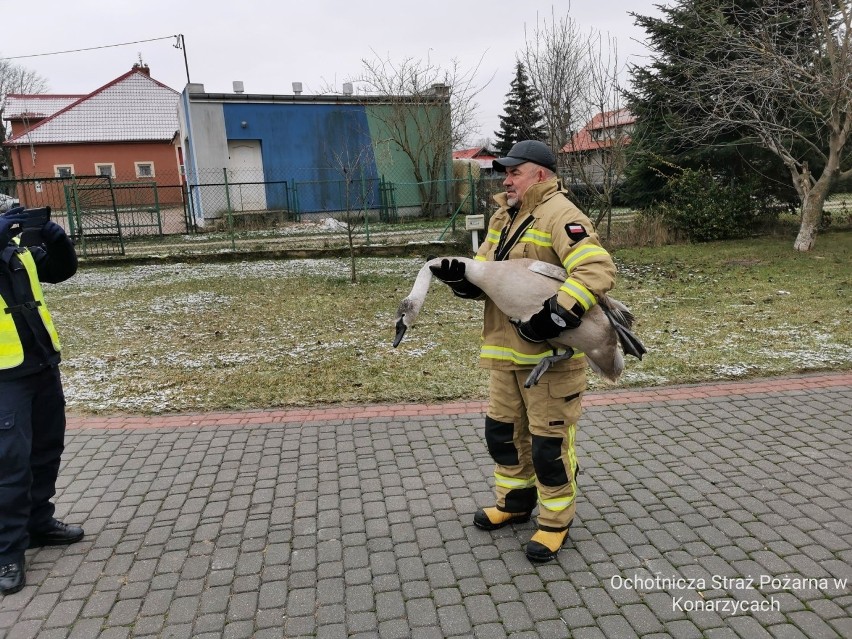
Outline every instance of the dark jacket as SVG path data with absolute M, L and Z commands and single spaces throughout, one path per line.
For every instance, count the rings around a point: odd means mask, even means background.
M 63 282 L 77 272 L 77 258 L 72 241 L 66 235 L 51 244 L 28 247 L 20 247 L 12 241 L 0 250 L 0 295 L 2 299 L 0 312 L 6 312 L 7 307 L 17 307 L 12 314 L 24 351 L 24 360 L 20 365 L 10 369 L 0 369 L 0 381 L 20 378 L 57 365 L 60 360 L 60 354 L 54 347 L 36 308 L 25 307 L 25 302 L 32 302 L 34 298 L 27 272 L 19 257 L 22 251 L 29 250 L 36 264 L 39 281 L 49 283 Z

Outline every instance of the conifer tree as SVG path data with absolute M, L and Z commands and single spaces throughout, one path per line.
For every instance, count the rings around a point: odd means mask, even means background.
M 539 96 L 529 82 L 526 70 L 522 62 L 518 60 L 516 64 L 516 75 L 511 84 L 510 92 L 506 94 L 505 114 L 499 117 L 501 125 L 499 131 L 495 132 L 496 139 L 495 150 L 502 156 L 507 154 L 516 142 L 527 139 L 544 140 L 546 136 L 546 132 L 542 122 L 542 116 L 538 106 Z

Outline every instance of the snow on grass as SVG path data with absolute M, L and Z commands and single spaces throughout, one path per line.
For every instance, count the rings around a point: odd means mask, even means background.
M 153 284 L 159 281 L 166 281 L 171 284 L 218 278 L 245 279 L 270 278 L 275 279 L 311 276 L 329 278 L 349 278 L 351 264 L 346 260 L 314 259 L 295 259 L 297 260 L 251 261 L 233 263 L 145 265 L 96 269 L 83 269 L 73 278 L 53 288 L 53 294 L 75 294 L 96 295 L 95 289 L 120 289 L 139 284 Z M 389 276 L 408 275 L 413 278 L 422 264 L 420 259 L 360 258 L 356 261 L 358 275 L 385 275 Z
M 420 401 L 454 398 L 483 398 L 487 393 L 487 373 L 477 369 L 482 303 L 457 300 L 442 286 L 434 285 L 419 320 L 396 350 L 392 346 L 396 305 L 408 292 L 424 260 L 420 258 L 357 258 L 358 285 L 350 285 L 350 260 L 339 258 L 97 267 L 85 267 L 70 281 L 49 287 L 47 295 L 65 345 L 63 371 L 69 408 L 87 412 L 166 412 L 349 402 Z M 718 246 L 704 264 L 693 265 L 692 248 L 661 264 L 620 264 L 620 283 L 614 294 L 637 313 L 637 333 L 650 351 L 643 361 L 627 357 L 624 376 L 615 387 L 654 386 L 852 367 L 852 350 L 845 312 L 845 281 L 834 266 L 811 261 L 794 279 L 790 265 L 777 266 L 778 250 L 760 260 L 760 267 L 732 262 L 740 253 L 717 259 Z M 589 387 L 603 390 L 614 387 L 589 374 Z

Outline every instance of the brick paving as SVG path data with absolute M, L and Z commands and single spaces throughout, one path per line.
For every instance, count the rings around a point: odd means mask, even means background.
M 589 393 L 578 433 L 580 499 L 570 541 L 556 562 L 537 566 L 526 561 L 522 549 L 535 529 L 532 522 L 489 533 L 472 526 L 472 512 L 491 502 L 492 468 L 481 436 L 483 403 L 346 407 L 151 417 L 71 418 L 57 502 L 59 517 L 86 527 L 87 539 L 69 547 L 28 550 L 28 584 L 22 592 L 0 599 L 0 637 L 49 639 L 70 637 L 273 638 L 632 638 L 852 638 L 852 372 L 728 383 Z

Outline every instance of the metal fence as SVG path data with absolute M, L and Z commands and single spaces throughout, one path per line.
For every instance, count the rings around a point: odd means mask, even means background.
M 143 179 L 132 176 L 93 176 L 0 178 L 0 192 L 16 197 L 27 208 L 51 206 L 54 218 L 74 237 L 81 257 L 133 256 L 342 247 L 352 242 L 356 246 L 449 240 L 463 228 L 464 214 L 485 213 L 492 208 L 491 193 L 501 190 L 500 179 L 481 176 L 416 183 L 395 181 L 386 176 L 369 177 L 359 172 L 325 172 L 324 179 L 316 180 L 317 170 L 258 180 L 239 171 L 216 169 L 192 176 L 164 175 Z

